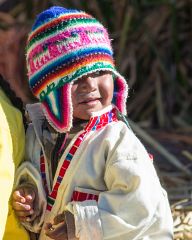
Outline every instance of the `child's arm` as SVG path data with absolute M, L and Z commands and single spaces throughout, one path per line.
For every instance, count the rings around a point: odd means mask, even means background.
M 12 206 L 15 212 L 15 213 L 21 222 L 26 222 L 24 221 L 30 222 L 33 220 L 36 214 L 35 211 L 35 201 L 36 193 L 35 188 L 31 185 L 24 185 L 26 186 L 21 186 L 13 192 L 12 197 Z
M 19 218 L 21 217 L 22 223 L 29 231 L 37 233 L 41 230 L 44 220 L 44 216 L 46 208 L 46 195 L 43 187 L 42 184 L 41 176 L 37 169 L 35 168 L 31 162 L 27 161 L 26 161 L 17 169 L 16 173 L 16 177 L 15 182 L 16 190 L 13 194 L 13 208 L 17 211 L 16 214 Z M 30 208 L 31 209 L 26 209 L 26 208 L 29 204 Z M 28 193 L 32 196 L 27 197 Z M 27 211 L 29 214 L 29 216 L 27 216 Z M 27 220 L 28 221 L 23 221 L 23 220 Z M 25 207 L 26 211 L 24 209 Z M 23 215 L 24 218 L 22 218 Z M 24 201 L 23 203 L 21 202 Z M 20 213 L 18 212 L 21 211 Z
M 58 215 L 54 218 L 53 223 L 46 223 L 45 226 L 44 231 L 45 229 L 45 234 L 50 238 L 56 240 L 78 240 L 75 235 L 75 226 L 74 215 L 70 213 L 72 212 L 66 211 L 61 214 Z
M 56 216 L 53 221 L 53 225 L 52 223 L 46 223 L 45 228 L 45 234 L 50 238 L 56 240 L 68 240 L 67 227 L 65 219 L 65 215 L 64 213 Z
M 25 160 L 17 170 L 16 172 L 15 183 L 15 188 L 18 189 L 23 188 L 23 186 L 28 186 L 32 187 L 35 192 L 35 200 L 34 209 L 33 209 L 35 214 L 32 215 L 32 218 L 28 219 L 27 217 L 28 221 L 22 221 L 22 223 L 29 231 L 38 233 L 41 229 L 43 223 L 45 210 L 46 210 L 46 195 L 42 184 L 42 180 L 41 175 L 39 169 L 39 162 L 40 158 L 41 146 L 34 130 L 33 124 L 29 124 L 26 134 L 26 149 Z
M 89 237 L 97 239 L 118 239 L 125 240 L 132 239 L 136 240 L 151 239 L 172 240 L 172 219 L 167 197 L 166 193 L 161 187 L 160 183 L 153 165 L 146 151 L 143 146 L 131 131 L 124 129 L 120 134 L 119 138 L 114 145 L 113 149 L 109 152 L 106 162 L 106 168 L 104 178 L 108 191 L 102 192 L 99 195 L 98 202 L 92 200 L 88 200 L 81 202 L 72 202 L 66 207 L 74 214 L 76 231 L 76 235 L 80 240 Z

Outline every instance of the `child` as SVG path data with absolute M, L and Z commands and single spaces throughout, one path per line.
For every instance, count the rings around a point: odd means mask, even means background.
M 25 137 L 24 126 L 22 116 L 22 101 L 18 98 L 16 96 L 14 92 L 10 87 L 9 83 L 0 75 L 0 187 L 1 191 L 0 198 L 0 239 L 7 240 L 13 239 L 16 240 L 28 240 L 29 238 L 27 231 L 23 227 L 18 221 L 15 216 L 10 204 L 9 200 L 13 189 L 15 172 L 16 169 L 24 158 L 25 142 Z
M 28 229 L 34 232 L 40 232 L 40 239 L 78 239 L 82 240 L 91 239 L 152 240 L 167 240 L 172 239 L 172 218 L 166 193 L 161 186 L 152 162 L 144 147 L 134 134 L 127 126 L 123 116 L 126 112 L 127 85 L 125 80 L 115 69 L 112 50 L 107 31 L 98 21 L 88 14 L 77 10 L 65 9 L 61 7 L 53 7 L 39 14 L 36 20 L 28 39 L 27 50 L 27 62 L 29 82 L 33 94 L 40 99 L 41 104 L 28 105 L 28 109 L 32 122 L 28 130 L 27 141 L 29 141 L 28 148 L 27 161 L 21 165 L 17 175 L 17 189 L 13 194 L 13 206 L 17 215 Z M 44 115 L 40 112 L 42 107 Z

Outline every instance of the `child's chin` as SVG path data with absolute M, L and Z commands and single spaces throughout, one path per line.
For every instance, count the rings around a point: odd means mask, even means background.
M 75 108 L 73 112 L 73 117 L 85 120 L 91 119 L 90 118 L 92 115 L 92 113 L 97 112 L 103 109 L 101 105 L 99 104 L 84 104 L 80 106 L 82 107 L 77 110 L 79 111 L 75 111 Z
M 81 113 L 77 114 L 73 114 L 73 118 L 76 119 L 89 120 L 91 116 L 91 112 L 84 112 L 82 111 Z

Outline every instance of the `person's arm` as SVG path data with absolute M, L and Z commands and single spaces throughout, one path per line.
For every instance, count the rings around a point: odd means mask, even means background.
M 19 167 L 16 172 L 15 185 L 16 191 L 24 186 L 30 185 L 34 190 L 36 194 L 34 199 L 35 203 L 33 204 L 34 208 L 33 210 L 34 212 L 35 213 L 30 216 L 33 221 L 23 221 L 22 224 L 29 230 L 33 232 L 39 232 L 41 229 L 43 223 L 44 215 L 46 208 L 46 194 L 43 188 L 41 175 L 39 171 L 39 163 L 38 163 L 40 156 L 41 147 L 38 142 L 32 125 L 30 125 L 27 130 L 26 137 L 27 140 L 26 145 L 26 159 Z
M 147 236 L 150 239 L 172 240 L 172 219 L 167 197 L 165 192 L 161 187 L 160 183 L 153 165 L 144 147 L 130 130 L 121 131 L 119 138 L 116 143 L 114 148 L 109 152 L 106 161 L 106 169 L 104 178 L 108 191 L 100 192 L 98 202 L 92 200 L 88 200 L 81 202 L 71 202 L 67 207 L 74 215 L 75 220 L 76 236 L 80 239 L 118 239 L 125 240 L 129 239 L 140 240 Z
M 32 204 L 30 205 L 34 207 L 28 210 L 33 212 L 29 214 L 29 218 L 26 218 L 26 220 L 21 222 L 29 231 L 37 233 L 41 230 L 43 224 L 45 211 L 46 211 L 46 195 L 43 187 L 42 184 L 41 176 L 35 167 L 29 162 L 25 161 L 18 169 L 16 173 L 16 177 L 15 182 L 16 188 L 14 192 L 13 193 L 13 199 L 18 202 L 15 198 L 16 194 L 17 195 L 18 191 L 24 191 L 21 189 L 28 187 L 29 185 L 31 190 L 32 189 L 35 193 L 35 197 L 33 198 L 34 202 L 30 203 Z M 19 208 L 15 207 L 15 203 L 13 206 L 16 211 Z M 27 202 L 22 204 L 24 205 L 29 205 Z M 31 220 L 28 219 L 31 218 Z
M 27 183 L 27 184 L 20 185 L 19 188 L 18 188 L 13 191 L 12 198 L 12 206 L 14 210 L 16 215 L 21 222 L 32 222 L 38 214 L 38 210 L 36 213 L 35 209 L 37 204 L 38 204 L 37 197 L 37 191 L 34 185 L 32 184 Z

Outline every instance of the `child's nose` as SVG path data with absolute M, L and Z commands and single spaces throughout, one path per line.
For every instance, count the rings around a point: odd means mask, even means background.
M 91 92 L 95 90 L 96 90 L 97 86 L 97 82 L 95 78 L 94 80 L 94 78 L 90 76 L 86 76 L 83 80 L 82 85 L 82 90 L 86 91 L 90 92 L 89 91 Z

